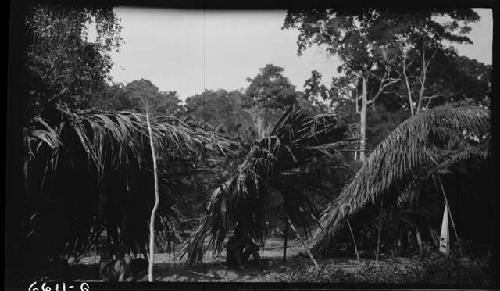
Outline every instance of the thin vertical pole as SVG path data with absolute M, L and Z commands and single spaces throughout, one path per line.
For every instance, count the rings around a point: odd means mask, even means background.
M 146 108 L 146 118 L 148 129 L 152 158 L 153 165 L 154 183 L 154 194 L 155 199 L 153 208 L 151 213 L 149 230 L 150 234 L 149 239 L 149 254 L 148 277 L 148 281 L 151 282 L 153 281 L 153 268 L 154 254 L 155 222 L 156 213 L 159 205 L 159 192 L 157 170 L 156 157 L 154 145 L 153 140 L 153 136 L 152 129 L 149 118 L 148 108 Z
M 360 258 L 356 243 L 353 231 L 348 218 L 346 218 L 347 222 L 351 235 L 354 245 L 355 254 L 357 258 L 358 261 L 360 261 Z
M 284 244 L 283 259 L 283 263 L 287 262 L 286 261 L 286 257 L 288 241 L 288 230 L 289 226 L 288 219 L 285 218 L 285 222 L 284 237 Z

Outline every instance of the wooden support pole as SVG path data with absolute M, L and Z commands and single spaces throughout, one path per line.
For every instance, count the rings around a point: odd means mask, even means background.
M 320 269 L 318 264 L 309 250 L 308 246 L 305 243 L 297 231 L 295 227 L 291 221 L 289 217 L 288 219 L 288 223 L 292 229 L 295 233 L 297 238 L 300 241 L 308 255 L 317 269 Z
M 159 206 L 159 190 L 157 170 L 156 157 L 153 139 L 153 134 L 152 129 L 149 118 L 148 108 L 146 108 L 146 118 L 148 129 L 149 138 L 151 150 L 152 159 L 153 163 L 154 185 L 154 195 L 155 199 L 153 208 L 151 212 L 149 231 L 149 253 L 148 276 L 148 281 L 151 282 L 153 281 L 153 267 L 154 257 L 155 225 L 155 219 L 157 210 Z
M 355 254 L 358 261 L 360 261 L 360 258 L 356 243 L 353 231 L 348 218 L 346 218 L 347 222 L 351 235 L 354 245 Z
M 285 218 L 285 222 L 284 237 L 284 244 L 283 259 L 283 263 L 287 262 L 286 261 L 286 257 L 288 241 L 288 230 L 289 226 L 288 219 Z

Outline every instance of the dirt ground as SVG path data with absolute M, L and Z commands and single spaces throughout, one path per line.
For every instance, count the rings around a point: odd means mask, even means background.
M 316 269 L 304 250 L 299 241 L 293 240 L 288 241 L 287 258 L 283 263 L 283 239 L 266 239 L 264 247 L 259 250 L 264 266 L 264 271 L 252 260 L 241 270 L 226 269 L 225 263 L 225 253 L 216 256 L 211 252 L 206 253 L 202 263 L 191 266 L 183 261 L 176 260 L 180 245 L 176 246 L 174 253 L 159 253 L 154 256 L 154 281 L 159 282 L 306 282 L 390 284 L 416 284 L 420 286 L 437 286 L 449 288 L 478 287 L 489 288 L 497 283 L 490 276 L 487 261 L 480 259 L 472 261 L 465 258 L 457 259 L 439 254 L 434 258 L 430 257 L 421 261 L 415 258 L 393 257 L 385 257 L 378 262 L 373 259 L 362 259 L 358 261 L 353 257 L 329 259 L 317 259 L 320 268 Z M 99 258 L 95 256 L 84 257 L 78 264 L 72 264 L 71 269 L 72 281 L 101 282 L 98 272 L 98 266 Z M 135 278 L 139 281 L 148 281 L 145 273 L 139 278 Z
M 174 253 L 159 253 L 155 255 L 154 266 L 154 273 L 155 281 L 212 281 L 235 282 L 264 282 L 273 281 L 277 274 L 291 271 L 306 267 L 313 266 L 312 260 L 305 255 L 299 241 L 293 240 L 288 240 L 287 257 L 286 262 L 283 262 L 283 243 L 282 239 L 266 239 L 264 246 L 260 251 L 260 255 L 264 265 L 264 269 L 262 272 L 257 264 L 251 260 L 242 270 L 235 270 L 227 269 L 225 265 L 225 252 L 217 257 L 210 251 L 203 257 L 203 263 L 190 266 L 183 261 L 176 261 Z M 74 280 L 91 282 L 94 281 L 100 281 L 97 271 L 99 258 L 94 256 L 83 258 L 79 264 L 72 265 L 72 273 Z M 335 261 L 346 268 L 346 270 L 359 266 L 359 263 L 349 259 Z M 146 281 L 146 275 L 145 275 L 138 281 Z M 318 261 L 320 264 L 325 262 Z

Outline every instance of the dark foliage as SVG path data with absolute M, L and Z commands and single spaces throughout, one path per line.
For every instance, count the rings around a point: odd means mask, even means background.
M 225 237 L 231 226 L 236 223 L 252 238 L 262 242 L 266 215 L 268 210 L 267 205 L 279 197 L 284 211 L 294 224 L 301 226 L 306 225 L 308 221 L 316 216 L 318 210 L 304 190 L 316 191 L 324 189 L 321 182 L 325 177 L 318 176 L 314 170 L 314 163 L 318 157 L 330 161 L 330 171 L 342 171 L 346 167 L 341 153 L 356 141 L 352 136 L 352 127 L 330 114 L 326 114 L 313 116 L 307 111 L 292 107 L 282 117 L 273 130 L 270 136 L 263 139 L 249 151 L 245 159 L 236 172 L 230 176 L 228 180 L 214 190 L 209 200 L 207 211 L 200 224 L 195 230 L 184 250 L 189 254 L 190 260 L 194 260 L 194 256 L 202 247 L 206 235 L 210 232 L 211 238 L 209 245 L 220 251 Z
M 42 118 L 34 118 L 25 135 L 25 146 L 26 154 L 24 168 L 27 189 L 26 198 L 30 209 L 25 221 L 25 230 L 30 252 L 44 260 L 44 256 L 72 256 L 77 258 L 94 245 L 110 244 L 121 247 L 126 252 L 145 253 L 148 234 L 147 223 L 153 203 L 153 180 L 150 150 L 148 140 L 145 117 L 141 113 L 121 112 L 117 113 L 89 111 L 74 111 L 58 107 L 58 122 L 50 124 Z M 176 192 L 171 189 L 176 180 L 196 169 L 202 151 L 226 152 L 227 144 L 213 134 L 188 125 L 173 117 L 163 117 L 152 120 L 153 138 L 158 154 L 161 181 L 160 186 L 161 195 L 157 231 L 172 230 L 178 212 L 173 208 Z

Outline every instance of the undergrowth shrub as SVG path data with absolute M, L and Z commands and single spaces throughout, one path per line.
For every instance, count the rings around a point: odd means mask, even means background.
M 456 255 L 445 256 L 445 255 L 436 254 L 429 258 L 424 259 L 424 271 L 422 275 L 422 281 L 431 285 L 451 285 L 461 287 L 491 287 L 495 285 L 494 275 L 490 263 L 492 259 L 490 255 L 482 256 L 475 258 L 465 256 L 461 257 Z

